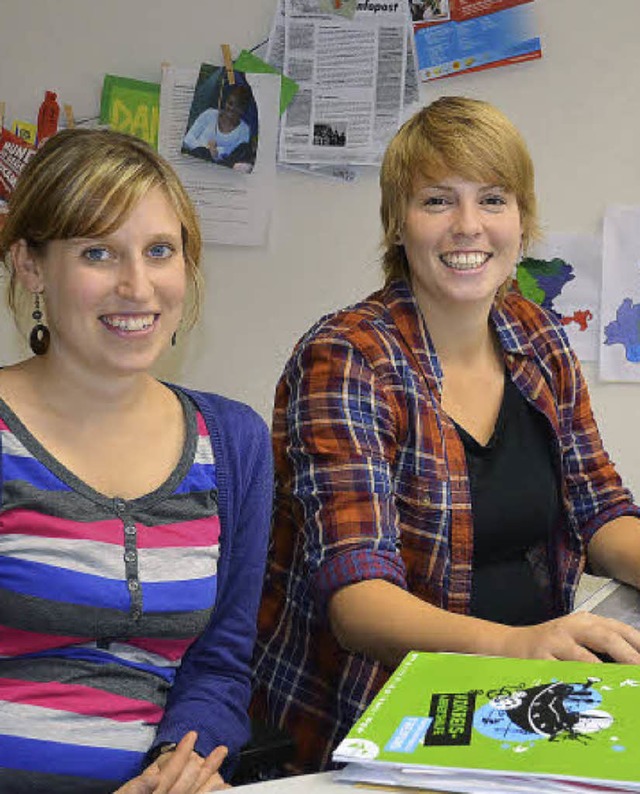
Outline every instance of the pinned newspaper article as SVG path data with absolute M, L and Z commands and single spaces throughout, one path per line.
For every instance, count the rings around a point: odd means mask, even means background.
M 321 12 L 317 0 L 285 0 L 283 72 L 298 83 L 299 91 L 283 118 L 280 136 L 279 156 L 281 161 L 289 163 L 374 165 L 379 163 L 387 143 L 401 122 L 404 103 L 408 47 L 407 27 L 410 23 L 408 5 L 404 2 L 383 2 L 379 0 L 358 0 L 352 20 Z

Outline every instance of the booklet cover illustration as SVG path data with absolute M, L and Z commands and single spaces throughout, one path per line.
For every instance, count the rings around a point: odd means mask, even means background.
M 528 775 L 631 784 L 630 790 L 640 790 L 640 767 L 637 760 L 640 747 L 640 667 L 627 665 L 496 658 L 449 654 L 412 653 L 408 654 L 389 681 L 333 754 L 334 762 L 357 761 L 358 765 L 439 771 L 451 769 L 519 776 Z

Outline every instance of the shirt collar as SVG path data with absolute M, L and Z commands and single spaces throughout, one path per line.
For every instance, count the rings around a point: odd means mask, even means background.
M 504 300 L 499 306 L 494 304 L 490 315 L 501 345 L 506 352 L 530 358 L 534 357 L 534 349 L 530 340 L 530 335 L 519 318 L 517 311 L 517 304 L 523 299 L 517 291 L 513 290 L 507 294 Z
M 382 290 L 383 299 L 395 324 L 409 349 L 414 356 L 428 381 L 436 384 L 440 391 L 442 383 L 442 369 L 423 317 L 409 283 L 403 279 L 389 281 Z M 520 294 L 512 290 L 499 306 L 494 304 L 490 316 L 502 348 L 506 353 L 530 358 L 534 358 L 534 351 L 529 335 L 517 313 L 517 303 L 522 300 Z
M 428 384 L 436 387 L 440 392 L 442 385 L 442 370 L 434 346 L 430 337 L 423 317 L 409 283 L 403 279 L 388 281 L 383 290 L 383 300 L 387 307 L 394 323 L 412 356 L 416 361 Z

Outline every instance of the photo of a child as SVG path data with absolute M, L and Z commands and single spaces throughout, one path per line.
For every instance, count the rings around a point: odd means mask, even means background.
M 211 163 L 247 173 L 252 171 L 255 163 L 258 141 L 258 116 L 257 107 L 251 87 L 244 73 L 234 72 L 234 82 L 230 83 L 225 69 L 203 63 L 194 94 L 186 132 L 181 147 L 182 152 Z

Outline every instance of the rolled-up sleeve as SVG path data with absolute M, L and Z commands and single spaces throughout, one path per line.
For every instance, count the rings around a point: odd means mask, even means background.
M 398 522 L 394 500 L 392 464 L 398 450 L 393 390 L 371 360 L 349 340 L 335 335 L 330 339 L 316 338 L 301 345 L 290 362 L 282 388 L 288 389 L 285 418 L 291 494 L 301 514 L 305 562 L 319 606 L 326 605 L 333 593 L 344 586 L 368 579 L 384 579 L 406 589 L 406 572 L 398 547 Z

